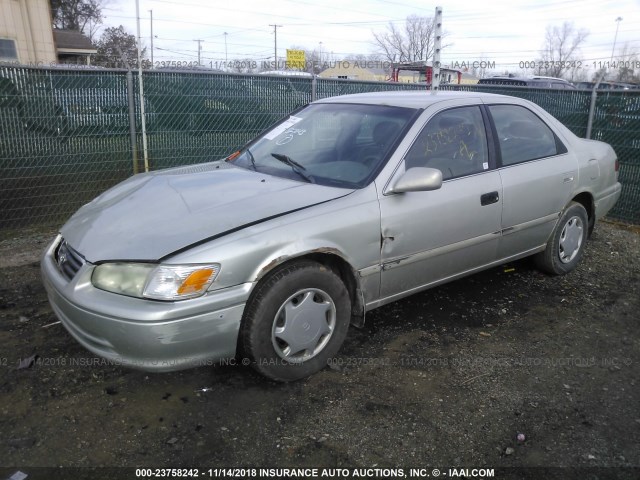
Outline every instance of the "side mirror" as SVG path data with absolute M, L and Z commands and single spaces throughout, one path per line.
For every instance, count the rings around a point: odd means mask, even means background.
M 442 171 L 433 168 L 415 167 L 405 171 L 391 187 L 388 191 L 390 193 L 400 193 L 409 192 L 430 191 L 440 189 L 442 185 Z

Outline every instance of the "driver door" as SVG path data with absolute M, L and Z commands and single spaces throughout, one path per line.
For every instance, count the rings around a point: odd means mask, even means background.
M 502 186 L 499 173 L 490 167 L 486 132 L 480 106 L 464 106 L 441 111 L 429 120 L 404 157 L 404 168 L 395 174 L 394 181 L 406 170 L 416 167 L 438 168 L 443 174 L 443 184 L 438 190 L 392 194 L 386 193 L 380 195 L 382 246 L 381 300 L 389 300 L 477 269 L 496 260 L 501 226 L 502 198 Z

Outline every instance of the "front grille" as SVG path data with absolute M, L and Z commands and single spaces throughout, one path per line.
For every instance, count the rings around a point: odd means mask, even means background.
M 55 252 L 55 260 L 58 267 L 63 276 L 69 281 L 73 279 L 85 262 L 84 258 L 67 244 L 67 242 L 63 239 L 59 245 Z

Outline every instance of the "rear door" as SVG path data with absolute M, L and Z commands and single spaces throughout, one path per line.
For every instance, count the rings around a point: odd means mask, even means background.
M 487 106 L 494 125 L 497 138 L 499 172 L 503 188 L 502 234 L 499 250 L 500 258 L 506 258 L 535 249 L 545 244 L 554 227 L 560 213 L 569 202 L 578 180 L 578 164 L 574 155 L 569 152 L 558 136 L 546 122 L 532 110 L 522 105 L 508 104 L 496 104 Z

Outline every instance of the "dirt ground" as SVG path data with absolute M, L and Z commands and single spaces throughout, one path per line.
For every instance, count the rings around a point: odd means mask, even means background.
M 494 269 L 414 296 L 369 313 L 363 329 L 352 328 L 339 356 L 326 369 L 309 379 L 291 384 L 273 384 L 242 365 L 206 367 L 174 373 L 151 374 L 104 363 L 78 344 L 57 321 L 48 304 L 40 279 L 38 256 L 54 232 L 5 235 L 0 241 L 0 462 L 0 480 L 19 470 L 37 479 L 39 467 L 245 468 L 250 467 L 370 468 L 440 468 L 564 467 L 557 478 L 569 478 L 573 467 L 597 467 L 598 478 L 640 478 L 640 230 L 609 223 L 599 223 L 578 269 L 565 277 L 552 277 L 539 273 L 525 260 Z

